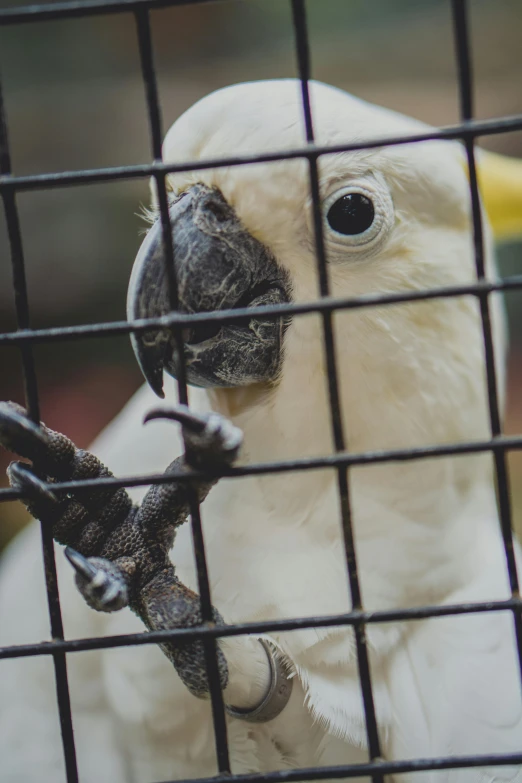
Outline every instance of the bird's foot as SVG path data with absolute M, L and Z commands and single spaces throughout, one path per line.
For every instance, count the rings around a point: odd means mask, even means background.
M 20 492 L 24 503 L 32 515 L 51 526 L 54 538 L 60 543 L 73 547 L 86 557 L 102 554 L 103 546 L 110 532 L 128 518 L 132 510 L 132 502 L 125 489 L 101 483 L 75 487 L 67 492 L 58 490 L 57 483 L 113 478 L 111 472 L 90 452 L 78 448 L 64 435 L 50 429 L 43 424 L 37 425 L 30 420 L 22 407 L 10 402 L 0 402 L 0 444 L 32 462 L 32 464 L 13 462 L 8 469 L 8 475 L 11 486 Z
M 88 605 L 97 611 L 112 612 L 127 606 L 137 613 L 150 630 L 165 630 L 195 627 L 202 623 L 199 596 L 184 586 L 176 576 L 168 554 L 173 543 L 176 530 L 188 517 L 193 491 L 201 502 L 217 480 L 216 475 L 181 482 L 173 475 L 171 480 L 154 484 L 146 494 L 140 507 L 133 506 L 126 490 L 96 479 L 110 479 L 113 475 L 93 454 L 77 448 L 66 436 L 30 421 L 25 411 L 17 404 L 0 402 L 0 444 L 30 460 L 32 464 L 13 462 L 8 469 L 10 484 L 20 491 L 23 501 L 32 514 L 51 527 L 54 539 L 66 545 L 65 554 L 76 573 L 76 585 Z M 186 452 L 169 466 L 166 474 L 186 475 L 186 466 L 213 474 L 232 464 L 238 453 L 242 439 L 241 431 L 217 414 L 195 415 L 185 406 L 152 412 L 148 418 L 164 417 L 176 420 L 182 425 Z M 200 641 L 171 641 L 163 642 L 162 648 L 189 689 L 200 697 L 208 692 L 204 644 Z M 225 687 L 229 675 L 225 659 L 218 647 L 218 666 L 221 685 Z M 222 623 L 219 613 L 213 608 L 212 622 Z M 70 487 L 59 487 L 62 482 L 75 483 Z

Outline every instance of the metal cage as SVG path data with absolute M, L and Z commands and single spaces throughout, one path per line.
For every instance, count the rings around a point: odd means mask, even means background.
M 513 616 L 520 669 L 522 677 L 522 602 L 513 548 L 507 452 L 522 448 L 522 436 L 503 436 L 496 380 L 489 297 L 490 293 L 522 288 L 522 274 L 490 282 L 485 275 L 482 226 L 474 147 L 476 137 L 522 130 L 522 115 L 506 116 L 484 121 L 473 120 L 473 86 L 467 0 L 451 0 L 460 100 L 461 123 L 427 132 L 334 146 L 317 146 L 309 95 L 311 71 L 305 0 L 290 0 L 307 144 L 303 148 L 178 164 L 163 163 L 161 118 L 150 25 L 150 11 L 161 7 L 187 5 L 214 0 L 66 0 L 58 3 L 0 9 L 0 26 L 130 12 L 134 15 L 147 104 L 153 163 L 23 176 L 12 175 L 6 114 L 0 83 L 0 188 L 9 236 L 18 330 L 0 334 L 0 346 L 18 346 L 22 360 L 27 408 L 34 422 L 39 422 L 39 403 L 33 344 L 142 332 L 153 327 L 169 327 L 180 341 L 182 329 L 192 324 L 237 322 L 252 314 L 247 308 L 192 315 L 175 313 L 159 318 L 31 330 L 22 237 L 16 202 L 17 192 L 129 179 L 153 177 L 157 188 L 173 310 L 177 301 L 165 177 L 170 173 L 290 159 L 307 159 L 313 212 L 320 298 L 312 303 L 262 306 L 257 312 L 267 316 L 321 314 L 327 370 L 331 425 L 336 453 L 329 456 L 250 465 L 227 470 L 229 477 L 331 468 L 336 470 L 352 610 L 344 614 L 218 626 L 214 626 L 199 508 L 195 498 L 190 509 L 203 621 L 198 628 L 136 633 L 102 638 L 64 639 L 51 529 L 41 524 L 42 548 L 52 641 L 0 648 L 0 659 L 46 655 L 53 659 L 67 783 L 79 781 L 66 665 L 66 654 L 104 648 L 157 643 L 169 639 L 202 639 L 205 645 L 218 768 L 216 777 L 200 779 L 200 783 L 271 783 L 370 776 L 377 783 L 387 774 L 472 767 L 522 764 L 522 748 L 517 753 L 439 757 L 388 761 L 382 758 L 365 630 L 365 624 L 407 621 L 458 614 L 507 611 Z M 498 489 L 499 514 L 511 595 L 508 600 L 368 612 L 362 606 L 352 526 L 347 472 L 350 466 L 476 453 L 490 452 L 494 459 Z M 469 284 L 410 292 L 339 299 L 331 297 L 323 235 L 317 162 L 321 156 L 347 151 L 423 142 L 430 140 L 461 140 L 467 156 L 477 282 Z M 408 449 L 355 453 L 348 452 L 341 421 L 332 314 L 337 311 L 464 295 L 472 295 L 479 301 L 483 334 L 491 435 L 490 439 Z M 216 644 L 219 637 L 341 625 L 353 627 L 366 726 L 369 763 L 231 775 L 223 699 L 217 672 Z M 125 487 L 188 479 L 202 474 L 192 473 L 97 479 L 52 483 L 53 493 L 66 493 L 76 488 L 107 485 Z M 20 499 L 20 492 L 2 487 L 0 501 Z M 183 372 L 178 384 L 180 402 L 187 402 L 186 384 Z

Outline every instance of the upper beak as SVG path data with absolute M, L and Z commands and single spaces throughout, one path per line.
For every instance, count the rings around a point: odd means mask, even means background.
M 185 313 L 197 313 L 288 301 L 286 276 L 268 249 L 248 232 L 221 193 L 202 184 L 196 184 L 180 196 L 169 208 L 174 261 L 173 273 L 177 284 L 176 310 Z M 249 324 L 233 324 L 225 328 L 220 325 L 199 325 L 183 331 L 184 357 L 180 358 L 171 330 L 158 328 L 132 335 L 132 346 L 143 373 L 156 394 L 163 397 L 163 368 L 176 377 L 180 361 L 186 361 L 189 382 L 199 385 L 233 386 L 273 377 L 279 358 L 282 326 L 273 321 L 266 322 L 252 318 Z M 128 289 L 127 312 L 130 320 L 164 316 L 174 309 L 171 303 L 161 222 L 157 220 L 151 228 L 142 244 L 134 265 Z
M 140 248 L 133 267 L 128 289 L 127 304 L 127 315 L 129 320 L 160 316 L 168 312 L 168 303 L 169 288 L 165 283 L 167 279 L 167 272 L 164 261 L 162 227 L 160 221 L 156 221 L 147 234 Z M 156 330 L 139 333 L 131 333 L 131 343 L 142 373 L 153 390 L 159 397 L 163 398 L 163 359 L 169 340 L 169 335 L 163 330 Z
M 133 266 L 127 294 L 127 318 L 131 321 L 142 318 L 154 318 L 169 312 L 169 291 L 163 246 L 163 236 L 161 222 L 156 221 L 143 241 Z M 155 329 L 145 332 L 131 334 L 131 343 L 140 368 L 148 383 L 158 397 L 164 397 L 163 386 L 163 359 L 169 340 L 169 335 L 165 330 Z

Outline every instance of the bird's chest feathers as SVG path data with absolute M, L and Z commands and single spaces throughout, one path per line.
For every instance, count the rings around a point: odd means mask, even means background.
M 284 477 L 273 477 L 260 481 L 256 479 L 222 481 L 211 493 L 202 508 L 203 523 L 214 603 L 225 608 L 228 622 L 310 615 L 316 613 L 330 614 L 347 611 L 350 605 L 346 572 L 335 497 L 329 497 L 327 502 L 312 503 L 308 509 L 303 507 L 293 489 L 285 485 Z M 195 576 L 192 564 L 190 530 L 186 527 L 180 531 L 173 552 L 173 558 L 181 577 L 191 583 Z M 317 514 L 321 524 L 316 524 L 314 518 Z
M 223 612 L 226 623 L 338 614 L 350 611 L 351 604 L 335 486 L 330 490 L 328 481 L 318 482 L 316 501 L 310 503 L 306 514 L 299 505 L 290 514 L 291 504 L 280 503 L 284 488 L 283 478 L 279 477 L 280 487 L 273 486 L 270 492 L 257 481 L 232 480 L 218 485 L 203 506 L 203 518 L 213 602 Z M 321 629 L 313 628 L 271 635 L 292 660 L 307 694 L 307 703 L 312 713 L 328 731 L 362 747 L 365 742 L 364 722 L 352 629 L 347 627 Z M 180 578 L 191 586 L 197 587 L 192 563 L 190 535 L 188 528 L 179 535 L 173 554 Z M 376 697 L 381 707 L 382 719 L 386 722 L 388 698 L 377 674 Z M 397 640 L 397 631 L 385 631 L 393 636 L 379 641 L 387 649 Z M 303 481 L 309 490 L 314 481 L 309 478 Z M 279 499 L 276 507 L 273 502 L 274 497 Z
M 335 471 L 305 471 L 221 480 L 201 507 L 213 601 L 227 623 L 343 614 L 352 609 Z M 458 514 L 459 500 L 452 468 L 425 463 L 417 468 L 388 466 L 352 469 L 350 479 L 354 531 L 364 608 L 370 610 L 437 602 L 442 598 L 433 591 L 438 584 L 448 586 L 455 574 L 447 573 L 456 558 L 449 558 L 444 543 L 455 553 L 456 542 L 441 534 L 439 522 Z M 330 733 L 363 747 L 365 740 L 364 718 L 353 633 L 349 625 L 270 634 L 293 661 L 305 690 L 310 711 Z M 384 727 L 391 721 L 391 706 L 385 674 L 405 632 L 397 623 L 368 626 L 367 632 L 380 725 Z M 183 582 L 197 591 L 190 527 L 185 524 L 179 532 L 171 557 Z M 411 486 L 423 488 L 429 510 L 412 502 Z M 272 452 L 278 444 L 283 451 L 288 439 L 270 440 Z M 248 461 L 266 461 L 265 454 L 248 454 Z

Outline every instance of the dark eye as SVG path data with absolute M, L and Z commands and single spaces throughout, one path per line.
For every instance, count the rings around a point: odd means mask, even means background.
M 375 215 L 374 205 L 368 197 L 360 193 L 355 192 L 353 193 L 348 193 L 339 198 L 330 208 L 327 214 L 327 219 L 331 228 L 338 233 L 345 235 L 358 235 L 363 233 L 369 229 L 373 223 Z

